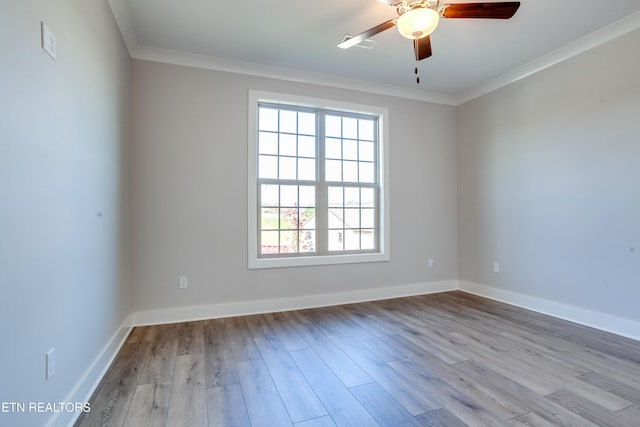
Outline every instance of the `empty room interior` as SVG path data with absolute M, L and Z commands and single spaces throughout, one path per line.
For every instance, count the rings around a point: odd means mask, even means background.
M 409 425 L 442 426 L 638 426 L 640 418 L 640 1 L 601 2 L 593 0 L 496 2 L 370 0 L 206 2 L 199 0 L 1 0 L 0 5 L 0 190 L 0 334 L 0 426 L 232 426 L 388 426 Z M 405 31 L 408 19 L 424 11 L 438 28 Z

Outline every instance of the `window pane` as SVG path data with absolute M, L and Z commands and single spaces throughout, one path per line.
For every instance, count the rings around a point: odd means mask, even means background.
M 278 253 L 279 235 L 279 231 L 263 231 L 261 234 L 261 253 L 263 254 Z
M 268 131 L 278 131 L 278 109 L 259 107 L 259 130 Z
M 278 178 L 278 162 L 277 157 L 273 156 L 259 155 L 259 178 L 267 179 Z
M 358 163 L 351 161 L 344 161 L 343 164 L 343 182 L 358 182 Z
M 363 228 L 374 228 L 375 226 L 375 210 L 373 209 L 362 209 L 361 212 L 361 225 L 359 225 Z
M 282 132 L 292 133 L 296 133 L 297 127 L 297 112 L 293 111 L 285 110 L 280 110 L 280 120 L 279 125 L 280 123 L 279 131 Z
M 297 163 L 295 157 L 280 157 L 279 172 L 279 179 L 296 179 L 296 175 Z
M 315 207 L 315 187 L 311 186 L 299 186 L 299 206 L 304 207 Z
M 375 237 L 374 230 L 370 229 L 368 230 L 361 230 L 361 249 L 364 250 L 371 250 L 376 249 L 375 242 Z
M 360 189 L 358 188 L 348 187 L 346 188 L 345 189 L 345 206 L 358 207 L 360 204 Z
M 345 138 L 358 139 L 358 120 L 354 118 L 343 118 L 342 129 L 342 137 Z
M 279 228 L 283 230 L 290 229 L 297 229 L 299 224 L 298 209 L 296 208 L 281 208 L 280 211 L 280 224 Z
M 328 137 L 342 137 L 341 124 L 341 118 L 337 116 L 327 115 L 325 117 L 325 135 Z
M 328 220 L 328 224 L 329 228 L 340 228 L 340 229 L 344 228 L 343 209 L 339 208 L 340 209 L 332 208 L 329 211 Z
M 305 230 L 300 232 L 299 239 L 300 237 L 299 246 L 299 252 L 314 252 L 316 247 L 316 234 L 315 230 Z
M 343 187 L 328 187 L 328 203 L 330 207 L 343 207 Z
M 343 141 L 343 159 L 352 160 L 358 160 L 358 141 L 354 140 L 347 139 Z
M 315 159 L 302 159 L 298 158 L 298 180 L 307 180 L 312 181 L 316 179 L 315 163 Z
M 375 156 L 374 143 L 367 141 L 360 141 L 359 148 L 359 159 L 366 161 L 375 161 Z
M 298 206 L 298 186 L 292 185 L 282 185 L 280 191 L 280 207 L 294 207 Z
M 360 214 L 359 209 L 345 209 L 344 220 L 344 224 L 345 228 L 360 228 Z
M 360 230 L 345 230 L 344 239 L 345 240 L 344 245 L 345 250 L 360 250 Z
M 315 158 L 316 156 L 316 146 L 315 148 L 316 141 L 315 137 L 303 136 L 298 136 L 298 156 L 304 157 Z
M 280 234 L 280 252 L 283 253 L 298 252 L 298 231 L 282 231 Z
M 361 191 L 361 206 L 366 207 L 374 207 L 375 205 L 375 192 L 373 188 L 362 188 Z
M 328 251 L 343 251 L 343 234 L 344 234 L 343 230 L 328 230 Z
M 261 230 L 277 230 L 279 222 L 278 221 L 278 208 L 261 208 Z
M 375 183 L 375 168 L 373 163 L 365 162 L 359 162 L 359 182 L 370 183 Z
M 360 140 L 364 140 L 373 141 L 374 139 L 374 121 L 366 119 L 360 119 L 359 122 L 359 136 L 358 134 Z
M 304 208 L 299 208 L 299 217 L 300 221 L 299 228 L 302 229 L 315 229 L 315 209 L 311 207 Z
M 342 140 L 333 138 L 325 138 L 325 157 L 333 159 L 342 159 Z
M 261 206 L 277 206 L 279 201 L 279 186 L 275 185 L 261 184 Z
M 306 135 L 316 135 L 316 115 L 313 113 L 302 112 L 298 114 L 298 133 Z
M 342 162 L 338 160 L 326 160 L 325 165 L 325 175 L 327 181 L 342 181 L 342 172 L 341 168 L 342 166 Z
M 269 154 L 278 155 L 278 134 L 270 132 L 259 132 L 259 154 Z
M 280 134 L 280 149 L 279 154 L 289 156 L 297 156 L 297 140 L 296 135 L 288 134 Z

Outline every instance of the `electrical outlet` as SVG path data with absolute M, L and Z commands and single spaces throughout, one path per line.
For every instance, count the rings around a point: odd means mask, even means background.
M 434 260 L 431 258 L 429 258 L 428 261 L 428 268 L 430 269 L 434 267 Z
M 186 276 L 181 276 L 179 279 L 179 286 L 181 289 L 185 289 L 188 288 L 188 277 Z
M 57 46 L 56 43 L 56 37 L 48 26 L 43 22 L 41 22 L 41 39 L 42 49 L 46 51 L 52 59 L 56 59 Z
M 52 377 L 55 372 L 55 348 L 52 348 L 46 353 L 45 358 L 46 364 L 45 379 L 48 380 Z
M 495 273 L 499 273 L 500 271 L 500 266 L 498 262 L 494 262 L 493 265 L 493 272 Z

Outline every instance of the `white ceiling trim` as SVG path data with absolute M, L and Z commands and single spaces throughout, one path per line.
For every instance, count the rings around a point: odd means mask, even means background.
M 640 28 L 640 12 L 635 13 L 542 57 L 477 86 L 459 95 L 412 89 L 403 87 L 303 71 L 232 60 L 140 45 L 125 0 L 107 0 L 128 50 L 132 58 L 220 71 L 334 87 L 447 105 L 457 106 L 498 89 L 614 39 L 632 31 Z
M 635 13 L 599 30 L 592 33 L 537 59 L 467 91 L 457 97 L 456 105 L 460 105 L 483 95 L 494 91 L 500 88 L 566 60 L 598 46 L 622 36 L 630 32 L 640 28 L 640 12 Z
M 139 44 L 138 40 L 131 18 L 130 12 L 126 3 L 125 0 L 107 0 L 108 3 L 126 46 L 131 57 L 133 57 L 133 52 Z
M 453 106 L 457 105 L 455 96 L 448 94 L 377 83 L 322 74 L 245 62 L 183 52 L 139 45 L 129 52 L 132 58 L 172 64 L 234 73 L 303 83 L 320 85 L 384 95 Z

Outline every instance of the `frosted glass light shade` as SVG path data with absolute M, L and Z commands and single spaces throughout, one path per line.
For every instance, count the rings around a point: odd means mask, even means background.
M 437 26 L 439 21 L 439 15 L 435 10 L 427 8 L 417 8 L 408 11 L 398 18 L 396 25 L 401 35 L 409 39 L 419 39 L 427 36 L 433 32 Z

